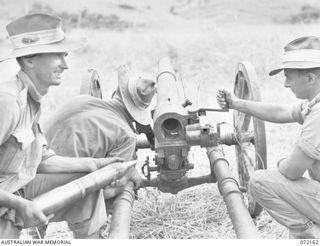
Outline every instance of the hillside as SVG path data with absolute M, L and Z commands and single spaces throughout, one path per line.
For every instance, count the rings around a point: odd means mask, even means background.
M 5 20 L 14 18 L 30 10 L 36 4 L 44 6 L 49 5 L 55 12 L 66 12 L 79 14 L 85 10 L 89 12 L 107 15 L 116 15 L 120 18 L 138 24 L 143 24 L 149 26 L 170 22 L 172 24 L 180 18 L 191 20 L 208 20 L 213 23 L 254 24 L 263 24 L 277 22 L 288 22 L 292 16 L 303 15 L 308 19 L 308 16 L 317 20 L 319 17 L 320 2 L 316 0 L 307 0 L 303 1 L 297 0 L 244 0 L 240 1 L 236 0 L 143 0 L 93 0 L 89 1 L 83 0 L 57 0 L 53 1 L 47 0 L 0 0 L 1 7 L 0 12 L 0 19 Z
M 319 1 L 313 0 L 302 1 L 296 0 L 279 0 L 281 1 L 273 0 L 246 0 L 242 1 L 234 0 L 217 1 L 217 0 L 210 1 L 210 0 L 189 0 L 185 1 L 178 1 L 181 3 L 174 7 L 172 12 L 188 19 L 198 18 L 203 19 L 207 19 L 214 22 L 223 23 L 244 24 L 242 23 L 251 24 L 263 24 L 276 22 L 277 23 L 282 23 L 291 21 L 291 17 L 303 15 L 307 18 L 308 14 L 317 12 L 320 13 L 319 10 L 320 5 Z

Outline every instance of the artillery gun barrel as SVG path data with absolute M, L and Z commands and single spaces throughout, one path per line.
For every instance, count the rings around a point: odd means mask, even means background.
M 83 198 L 88 194 L 103 188 L 110 184 L 117 179 L 121 178 L 127 171 L 131 167 L 135 166 L 136 161 L 130 161 L 128 162 L 117 162 L 109 165 L 84 176 L 69 183 L 58 187 L 39 196 L 33 199 L 34 203 L 47 215 L 51 214 Z
M 229 164 L 225 158 L 223 152 L 216 147 L 207 148 L 207 154 L 210 161 L 210 164 L 213 169 L 218 182 L 218 186 L 219 190 L 223 197 L 225 203 L 236 234 L 238 238 L 260 238 L 260 236 L 244 203 L 243 196 L 238 186 L 237 181 L 233 178 L 229 168 Z
M 177 83 L 176 78 L 176 76 L 173 68 L 172 67 L 170 60 L 168 57 L 163 57 L 165 58 L 160 59 L 158 64 L 158 68 L 157 83 L 158 83 L 157 90 L 157 107 L 161 107 L 161 104 L 170 102 L 175 101 L 179 102 L 178 101 L 179 93 L 176 83 Z
M 163 127 L 170 129 L 177 121 L 175 113 L 182 115 L 187 115 L 187 111 L 182 107 L 180 96 L 177 84 L 177 80 L 174 69 L 173 69 L 169 57 L 165 57 L 160 59 L 158 63 L 157 88 L 157 103 L 156 108 L 154 114 L 154 120 L 155 124 L 159 117 L 161 119 L 166 116 L 167 120 L 163 123 Z

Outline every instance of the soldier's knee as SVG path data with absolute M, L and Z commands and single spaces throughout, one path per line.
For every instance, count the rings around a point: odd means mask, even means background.
M 268 185 L 271 183 L 267 181 L 270 181 L 272 175 L 266 170 L 258 170 L 251 174 L 250 180 L 248 186 L 250 194 L 256 199 L 257 198 L 268 190 Z

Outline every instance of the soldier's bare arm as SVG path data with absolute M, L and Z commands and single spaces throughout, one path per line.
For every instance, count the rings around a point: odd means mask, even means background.
M 306 154 L 297 146 L 296 146 L 291 153 L 287 158 L 280 161 L 279 166 L 279 172 L 286 177 L 291 180 L 295 180 L 301 178 L 307 169 L 311 168 L 315 161 L 314 159 L 310 157 Z
M 286 105 L 271 103 L 259 102 L 244 100 L 238 98 L 230 92 L 226 90 L 219 90 L 217 94 L 217 101 L 219 105 L 223 108 L 227 106 L 227 104 L 230 109 L 234 109 L 239 111 L 253 116 L 265 121 L 276 123 L 285 123 L 296 122 L 292 116 L 292 105 Z
M 15 209 L 17 213 L 17 215 L 21 218 L 24 223 L 24 227 L 28 227 L 35 226 L 43 224 L 47 224 L 49 220 L 53 215 L 46 217 L 40 209 L 36 207 L 36 205 L 31 201 L 18 196 L 6 191 L 2 190 L 0 190 L 0 206 L 6 207 L 8 208 Z

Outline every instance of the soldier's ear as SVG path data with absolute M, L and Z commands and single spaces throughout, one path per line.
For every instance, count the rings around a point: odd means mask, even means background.
M 306 74 L 308 79 L 308 82 L 312 84 L 313 84 L 317 83 L 318 79 L 318 77 L 315 73 L 311 72 L 307 72 Z
M 35 61 L 36 55 L 32 55 L 28 56 L 22 57 L 21 56 L 19 64 L 24 67 L 29 68 L 33 68 L 35 65 Z

